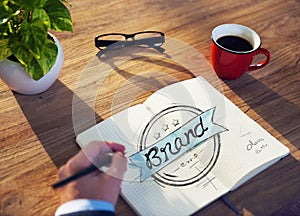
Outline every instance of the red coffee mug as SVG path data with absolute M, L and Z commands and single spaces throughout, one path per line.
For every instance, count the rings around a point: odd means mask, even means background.
M 244 72 L 258 69 L 263 67 L 269 63 L 270 59 L 270 54 L 268 50 L 260 47 L 261 45 L 261 40 L 259 36 L 256 32 L 249 28 L 245 26 L 236 24 L 224 24 L 216 27 L 212 32 L 212 43 L 211 48 L 212 64 L 215 71 L 218 76 L 223 79 L 231 80 L 236 79 L 243 75 Z M 254 58 L 257 54 L 262 54 L 266 56 L 260 63 L 251 64 Z

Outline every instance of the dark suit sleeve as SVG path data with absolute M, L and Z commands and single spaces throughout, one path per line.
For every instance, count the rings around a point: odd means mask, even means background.
M 61 216 L 115 216 L 115 213 L 114 212 L 106 211 L 82 211 L 78 212 L 72 213 L 60 215 Z

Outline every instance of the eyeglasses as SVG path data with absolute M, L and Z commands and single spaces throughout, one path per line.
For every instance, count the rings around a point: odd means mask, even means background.
M 143 48 L 151 48 L 160 47 L 165 42 L 164 33 L 156 31 L 142 31 L 144 32 L 139 32 L 132 34 L 115 33 L 103 34 L 96 37 L 95 38 L 95 46 L 99 49 L 101 50 L 106 49 L 118 49 L 122 48 L 126 46 L 135 46 Z

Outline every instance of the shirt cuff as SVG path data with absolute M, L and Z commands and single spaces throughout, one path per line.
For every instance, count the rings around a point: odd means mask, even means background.
M 92 210 L 97 210 L 114 212 L 115 209 L 114 208 L 113 204 L 109 202 L 97 200 L 81 199 L 76 199 L 78 200 L 73 200 L 65 203 L 60 206 L 59 207 L 56 211 L 55 214 L 55 216 L 83 211 Z

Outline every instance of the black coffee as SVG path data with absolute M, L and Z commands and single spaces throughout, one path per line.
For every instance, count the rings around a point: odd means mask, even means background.
M 240 37 L 236 36 L 224 36 L 218 39 L 217 38 L 217 43 L 223 47 L 230 50 L 237 51 L 249 51 L 253 49 L 252 45 L 246 40 Z

